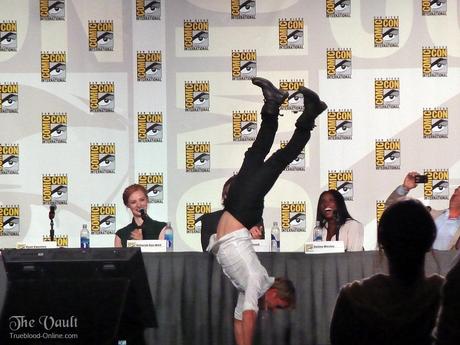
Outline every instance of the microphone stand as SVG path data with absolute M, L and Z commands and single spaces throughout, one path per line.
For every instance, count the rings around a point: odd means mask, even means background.
M 49 216 L 50 222 L 50 241 L 54 241 L 54 222 L 55 212 L 56 206 L 52 204 L 50 206 Z

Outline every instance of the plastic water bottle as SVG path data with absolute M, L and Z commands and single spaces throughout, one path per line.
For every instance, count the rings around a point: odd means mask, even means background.
M 83 224 L 80 234 L 80 247 L 83 248 L 89 248 L 90 246 L 90 235 L 87 226 L 87 224 Z
M 166 249 L 169 253 L 170 250 L 172 253 L 173 249 L 173 230 L 170 222 L 168 222 L 165 229 L 165 240 L 167 241 L 166 244 Z
M 273 224 L 271 231 L 271 251 L 274 252 L 279 252 L 280 250 L 280 230 L 277 221 L 274 221 Z
M 320 227 L 320 223 L 318 220 L 316 223 L 316 227 L 314 228 L 313 241 L 322 241 L 322 228 Z

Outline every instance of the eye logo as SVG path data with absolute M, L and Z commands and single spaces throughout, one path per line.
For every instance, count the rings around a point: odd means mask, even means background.
M 424 170 L 424 174 L 427 175 L 427 181 L 424 185 L 424 198 L 428 200 L 449 200 L 449 173 L 448 169 L 442 170 L 441 169 L 435 170 L 428 170 Z
M 115 173 L 115 146 L 114 142 L 109 144 L 90 144 L 90 173 Z
M 203 142 L 201 143 L 186 143 L 185 148 L 185 154 L 186 172 L 210 172 L 210 161 L 211 157 L 210 152 L 210 142 Z
M 17 113 L 18 111 L 18 83 L 11 83 L 1 84 L 0 82 L 0 98 L 1 102 L 0 107 L 0 113 Z
M 40 20 L 65 20 L 65 0 L 40 0 L 39 8 L 40 12 Z
M 211 203 L 186 203 L 186 233 L 201 233 L 201 219 L 204 214 L 211 213 Z
M 19 145 L 0 144 L 0 174 L 4 175 L 9 174 L 19 174 Z
M 448 108 L 437 108 L 435 109 L 423 109 L 423 138 L 448 138 Z
M 16 21 L 5 21 L 0 23 L 0 51 L 17 51 L 17 26 Z
M 422 11 L 422 15 L 431 16 L 442 15 L 446 15 L 447 13 L 447 0 L 423 0 L 421 1 Z
M 396 169 L 400 169 L 401 161 L 401 153 L 400 142 L 399 138 L 394 140 L 376 140 L 375 145 L 375 150 L 376 158 L 375 156 L 376 164 L 376 169 L 379 170 Z
M 41 52 L 41 82 L 66 82 L 66 52 Z
M 281 202 L 281 230 L 284 232 L 306 232 L 306 207 L 305 202 Z
M 162 60 L 160 51 L 146 52 L 141 51 L 137 53 L 137 81 L 161 81 L 162 77 Z
M 375 109 L 394 108 L 399 108 L 400 102 L 400 86 L 399 79 L 377 79 L 374 81 L 375 91 Z
M 164 187 L 163 174 L 161 173 L 157 173 L 155 174 L 140 174 L 138 177 L 139 184 L 143 186 L 147 189 L 148 199 L 148 203 L 163 203 L 163 191 Z
M 330 171 L 328 174 L 328 189 L 334 189 L 341 193 L 345 200 L 353 200 L 353 174 L 352 170 L 346 170 L 342 171 Z
M 160 20 L 161 18 L 161 1 L 159 0 L 136 0 L 136 19 L 139 20 Z
M 377 224 L 378 224 L 385 209 L 385 202 L 380 200 L 381 201 L 376 201 L 376 218 Z
M 302 150 L 294 160 L 288 164 L 288 165 L 285 169 L 285 171 L 305 171 L 305 148 L 302 149 Z M 280 148 L 284 148 L 287 145 L 288 141 L 280 141 Z
M 237 111 L 233 111 L 232 115 L 233 131 L 233 141 L 254 141 L 256 137 L 257 133 L 257 112 L 253 111 L 249 112 L 250 111 L 245 111 L 241 112 Z
M 399 47 L 399 17 L 374 17 L 374 47 Z
M 326 57 L 327 73 L 327 78 L 332 79 L 336 79 L 351 78 L 352 66 L 352 54 L 351 49 L 328 49 Z
M 0 236 L 19 236 L 20 230 L 20 210 L 18 205 L 6 205 L 4 206 L 0 206 Z
M 68 235 L 54 235 L 54 241 L 56 241 L 56 246 L 60 248 L 68 248 L 69 243 L 68 239 Z M 47 235 L 43 235 L 42 239 L 43 239 L 44 242 L 50 242 L 51 240 L 49 234 Z
M 116 230 L 116 206 L 113 204 L 101 204 L 103 205 L 96 204 L 92 204 L 91 207 L 91 235 L 106 234 L 114 234 Z
M 447 55 L 447 47 L 424 47 L 422 50 L 422 65 L 423 77 L 447 77 L 448 62 Z
M 351 15 L 351 0 L 326 0 L 326 16 L 329 17 L 350 17 Z
M 257 75 L 257 59 L 255 50 L 248 50 L 242 51 L 232 50 L 232 59 L 231 63 L 232 65 L 232 80 L 249 80 L 253 78 Z
M 113 51 L 114 45 L 114 40 L 113 21 L 89 21 L 88 24 L 89 51 Z
M 138 142 L 162 142 L 163 138 L 163 117 L 161 112 L 157 113 L 138 113 Z
M 55 114 L 44 113 L 42 116 L 42 143 L 67 143 L 67 114 L 63 113 L 61 114 L 53 113 Z
M 184 20 L 184 50 L 208 50 L 209 46 L 209 25 L 207 20 L 197 20 L 193 21 L 189 20 Z
M 280 84 L 280 90 L 288 92 L 288 97 L 283 103 L 280 108 L 283 110 L 290 110 L 296 112 L 303 111 L 304 107 L 304 101 L 303 94 L 298 91 L 299 87 L 304 86 L 304 80 L 281 80 L 279 86 Z
M 100 83 L 95 83 L 91 82 L 89 85 L 89 89 L 90 95 L 89 94 L 90 108 L 90 112 L 114 112 L 115 101 L 114 86 L 114 82 Z
M 328 111 L 327 123 L 328 129 L 328 140 L 352 140 L 352 131 L 353 127 L 352 118 L 352 110 L 348 109 L 342 110 L 336 110 Z
M 201 82 L 185 82 L 185 111 L 209 111 L 210 102 L 209 85 L 209 81 L 205 81 Z
M 42 197 L 44 205 L 50 205 L 51 203 L 58 204 L 67 204 L 68 200 L 68 179 L 67 174 L 59 174 L 55 175 L 42 175 Z
M 302 49 L 304 42 L 304 22 L 302 18 L 296 19 L 279 19 L 279 49 Z
M 255 19 L 256 15 L 256 1 L 254 0 L 231 0 L 231 19 Z

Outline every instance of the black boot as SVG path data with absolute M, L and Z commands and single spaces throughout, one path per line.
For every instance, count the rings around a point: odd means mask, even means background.
M 296 127 L 305 129 L 312 130 L 315 126 L 314 122 L 317 116 L 323 112 L 327 107 L 326 103 L 320 100 L 319 96 L 313 91 L 302 86 L 299 88 L 299 92 L 303 94 L 304 98 L 304 110 L 296 122 Z
M 261 87 L 265 102 L 265 103 L 261 111 L 262 117 L 263 119 L 274 118 L 276 119 L 279 114 L 279 108 L 283 103 L 288 96 L 288 91 L 281 91 L 272 84 L 269 80 L 260 77 L 256 77 L 252 79 L 252 83 L 257 86 Z

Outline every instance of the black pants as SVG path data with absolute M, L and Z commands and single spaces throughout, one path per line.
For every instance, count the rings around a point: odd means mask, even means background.
M 262 121 L 260 129 L 252 146 L 246 151 L 244 160 L 235 181 L 231 185 L 226 199 L 224 203 L 225 209 L 231 214 L 248 229 L 249 229 L 261 220 L 264 206 L 264 198 L 276 181 L 279 176 L 283 171 L 301 152 L 310 138 L 310 129 L 296 128 L 290 140 L 284 148 L 278 150 L 268 159 L 264 161 L 272 146 L 276 132 L 278 128 L 278 117 L 268 114 L 264 114 L 264 107 L 262 110 Z

